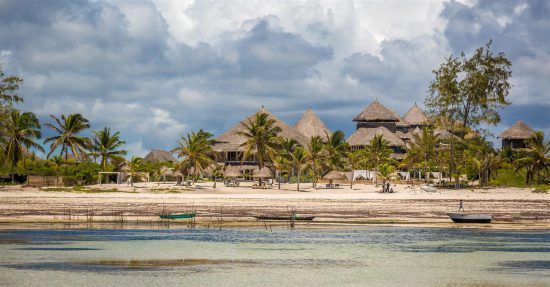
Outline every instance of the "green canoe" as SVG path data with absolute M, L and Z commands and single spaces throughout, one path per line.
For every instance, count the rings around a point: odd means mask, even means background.
M 184 213 L 182 214 L 172 214 L 160 215 L 160 218 L 165 219 L 186 219 L 193 218 L 195 217 L 195 213 Z

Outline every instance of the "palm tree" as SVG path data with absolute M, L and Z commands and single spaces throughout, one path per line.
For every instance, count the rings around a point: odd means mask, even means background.
M 348 163 L 351 168 L 351 170 L 350 189 L 353 189 L 354 175 L 354 171 L 364 165 L 365 161 L 365 155 L 364 150 L 360 150 L 358 151 L 349 151 L 347 154 L 347 159 Z
M 120 140 L 120 134 L 118 131 L 113 134 L 111 134 L 110 128 L 104 126 L 104 129 L 99 131 L 94 131 L 94 137 L 92 138 L 91 147 L 92 152 L 100 157 L 101 157 L 100 166 L 102 171 L 105 171 L 107 163 L 111 159 L 115 157 L 126 155 L 127 151 L 118 149 L 126 143 Z
M 541 175 L 543 171 L 547 172 L 550 168 L 550 142 L 544 142 L 544 134 L 538 130 L 532 137 L 528 139 L 527 144 L 527 148 L 524 155 L 518 159 L 514 162 L 517 166 L 517 170 L 522 169 L 526 169 L 526 184 L 531 184 L 536 177 L 538 182 L 542 181 L 541 180 Z
M 143 169 L 143 159 L 139 157 L 132 157 L 131 160 L 126 162 L 126 164 L 128 168 L 127 172 L 130 176 L 130 181 L 132 188 L 134 179 Z
M 292 139 L 279 137 L 275 140 L 278 142 L 275 149 L 271 149 L 269 156 L 276 171 L 279 183 L 279 188 L 280 190 L 281 173 L 285 171 L 291 172 L 293 171 L 292 158 L 292 153 L 299 144 L 295 139 Z
M 426 183 L 428 179 L 428 170 L 431 163 L 435 158 L 437 154 L 436 149 L 438 141 L 436 136 L 434 135 L 433 130 L 426 127 L 423 129 L 421 134 L 413 134 L 413 139 L 409 148 L 405 162 L 409 164 L 417 164 L 423 168 L 425 179 Z
M 390 176 L 395 170 L 395 166 L 389 163 L 384 163 L 379 166 L 377 173 L 383 180 L 389 180 Z
M 307 167 L 308 160 L 308 156 L 306 150 L 300 146 L 297 146 L 293 151 L 291 154 L 291 160 L 293 168 L 296 170 L 297 174 L 297 191 L 301 190 L 300 189 L 300 175 L 303 169 Z
M 390 161 L 390 156 L 393 150 L 389 147 L 389 143 L 384 139 L 382 135 L 375 135 L 374 137 L 365 148 L 366 160 L 373 166 L 375 171 L 378 171 L 381 164 L 385 163 Z M 377 179 L 374 181 L 377 182 Z
M 345 139 L 345 134 L 341 131 L 335 131 L 329 138 L 325 145 L 326 154 L 327 158 L 327 166 L 331 169 L 340 169 L 344 168 L 345 162 L 345 156 L 348 150 L 348 145 Z
M 68 161 L 69 149 L 75 159 L 79 159 L 81 154 L 85 154 L 85 150 L 89 145 L 89 139 L 79 135 L 81 132 L 90 127 L 89 121 L 80 114 L 61 115 L 61 119 L 51 114 L 50 116 L 55 122 L 54 124 L 50 123 L 46 123 L 45 125 L 53 130 L 57 135 L 47 138 L 43 143 L 50 143 L 50 150 L 47 156 L 49 158 L 55 151 L 59 147 L 61 147 L 61 154 L 65 156 L 65 161 Z
M 269 117 L 268 113 L 260 112 L 251 117 L 249 117 L 243 122 L 241 124 L 244 130 L 236 134 L 245 137 L 245 142 L 240 145 L 244 150 L 242 162 L 252 154 L 255 154 L 259 169 L 262 169 L 265 165 L 268 162 L 273 159 L 271 157 L 277 153 L 277 148 L 280 141 L 278 135 L 281 131 L 280 127 L 276 125 L 276 121 Z
M 317 183 L 321 169 L 325 162 L 326 157 L 325 144 L 320 136 L 312 136 L 310 140 L 306 147 L 307 154 L 309 166 L 313 174 L 313 187 L 315 187 Z
M 182 162 L 180 164 L 180 171 L 184 174 L 191 170 L 192 176 L 192 181 L 194 184 L 195 178 L 198 174 L 203 174 L 206 167 L 213 163 L 212 134 L 201 129 L 197 132 L 193 132 L 189 133 L 181 139 L 179 146 L 173 149 L 172 152 L 178 153 L 178 157 L 183 158 Z
M 14 171 L 16 165 L 24 156 L 25 150 L 29 150 L 30 148 L 34 148 L 44 152 L 42 146 L 34 141 L 34 139 L 39 139 L 41 136 L 39 121 L 34 113 L 30 112 L 21 113 L 17 110 L 12 110 L 7 119 L 5 139 L 6 141 L 4 149 L 4 153 L 5 159 L 11 164 L 11 172 L 12 182 L 15 182 Z

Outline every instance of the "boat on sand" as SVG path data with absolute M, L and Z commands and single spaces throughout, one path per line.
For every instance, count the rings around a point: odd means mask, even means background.
M 479 214 L 459 213 L 447 213 L 448 216 L 456 223 L 491 223 L 492 217 L 492 215 L 488 214 Z
M 180 214 L 164 214 L 160 215 L 160 218 L 163 219 L 187 219 L 194 218 L 196 214 L 194 213 L 182 213 Z

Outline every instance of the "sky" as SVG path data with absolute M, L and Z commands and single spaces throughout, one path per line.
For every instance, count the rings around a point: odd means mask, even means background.
M 402 115 L 416 102 L 422 107 L 434 70 L 450 55 L 469 54 L 492 38 L 494 52 L 503 52 L 512 62 L 512 87 L 509 99 L 513 104 L 502 111 L 502 123 L 489 129 L 497 135 L 520 118 L 532 127 L 550 135 L 550 1 L 206 1 L 174 1 L 0 0 L 0 60 L 6 73 L 22 77 L 24 81 L 20 94 L 25 100 L 20 109 L 35 112 L 43 122 L 49 122 L 49 115 L 80 113 L 90 120 L 95 130 L 108 126 L 120 131 L 130 155 L 143 156 L 152 148 L 172 149 L 184 133 L 202 128 L 217 136 L 263 106 L 289 124 L 294 124 L 308 107 L 312 107 L 331 130 L 341 129 L 349 136 L 354 130 L 353 117 L 375 99 Z

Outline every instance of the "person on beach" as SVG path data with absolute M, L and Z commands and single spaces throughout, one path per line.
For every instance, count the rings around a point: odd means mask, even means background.
M 459 203 L 459 207 L 458 211 L 465 211 L 463 206 L 463 202 L 461 199 Z
M 386 192 L 390 193 L 390 184 L 388 180 L 388 183 L 386 185 Z
M 385 193 L 386 191 L 386 184 L 385 179 L 382 184 L 382 193 Z

